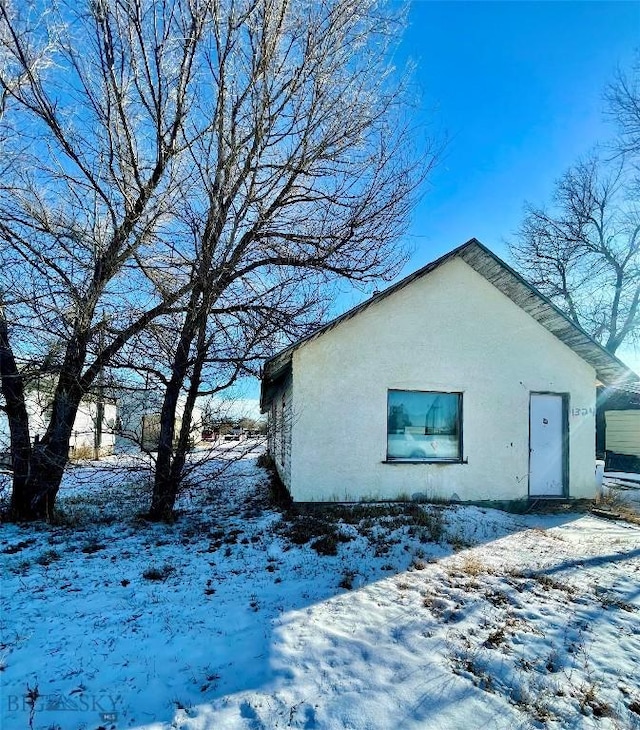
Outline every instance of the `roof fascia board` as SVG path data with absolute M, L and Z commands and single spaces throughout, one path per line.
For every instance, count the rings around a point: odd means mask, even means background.
M 607 370 L 615 369 L 619 371 L 616 381 L 623 383 L 627 380 L 637 383 L 640 379 L 637 374 L 590 336 L 582 327 L 571 320 L 559 307 L 527 281 L 514 269 L 476 239 L 471 241 L 459 250 L 460 257 L 493 285 L 577 354 L 596 369 L 603 368 Z M 477 261 L 478 255 L 487 257 L 502 271 L 512 279 L 511 285 L 506 289 L 488 276 L 486 272 L 474 265 L 474 257 Z M 529 301 L 521 301 L 516 290 L 528 292 Z M 589 348 L 591 356 L 588 360 L 582 348 Z M 570 334 L 575 336 L 575 346 L 572 347 Z

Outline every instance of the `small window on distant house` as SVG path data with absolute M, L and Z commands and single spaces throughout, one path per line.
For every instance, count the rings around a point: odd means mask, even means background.
M 462 393 L 388 390 L 387 443 L 387 460 L 426 461 L 462 461 Z

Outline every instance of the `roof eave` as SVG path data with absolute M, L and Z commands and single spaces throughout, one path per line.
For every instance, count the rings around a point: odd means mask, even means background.
M 640 383 L 639 376 L 614 355 L 597 342 L 581 327 L 573 321 L 543 294 L 529 283 L 515 270 L 477 240 L 473 239 L 473 246 L 465 244 L 464 250 L 459 250 L 460 257 L 493 285 L 595 369 L 597 378 L 607 385 L 613 386 L 628 383 Z M 484 267 L 477 265 L 480 257 L 488 258 L 499 272 L 503 272 L 510 280 L 510 286 L 501 286 L 499 281 Z M 519 296 L 515 289 L 521 291 Z

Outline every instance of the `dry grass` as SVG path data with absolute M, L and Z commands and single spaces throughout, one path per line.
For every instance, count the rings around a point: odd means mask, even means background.
M 610 493 L 603 496 L 596 506 L 598 509 L 612 513 L 612 517 L 616 516 L 632 524 L 640 525 L 640 515 L 627 503 L 615 494 Z
M 486 565 L 475 556 L 469 555 L 464 558 L 459 568 L 461 572 L 469 576 L 474 577 L 490 572 Z
M 90 460 L 94 458 L 94 448 L 89 446 L 77 446 L 71 449 L 70 448 L 69 458 L 71 461 Z

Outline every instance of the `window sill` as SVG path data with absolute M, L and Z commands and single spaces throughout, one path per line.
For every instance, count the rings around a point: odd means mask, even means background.
M 468 459 L 414 459 L 408 458 L 406 459 L 386 459 L 380 463 L 385 464 L 393 465 L 400 464 L 423 464 L 434 465 L 443 464 L 447 465 L 456 464 L 468 464 Z

